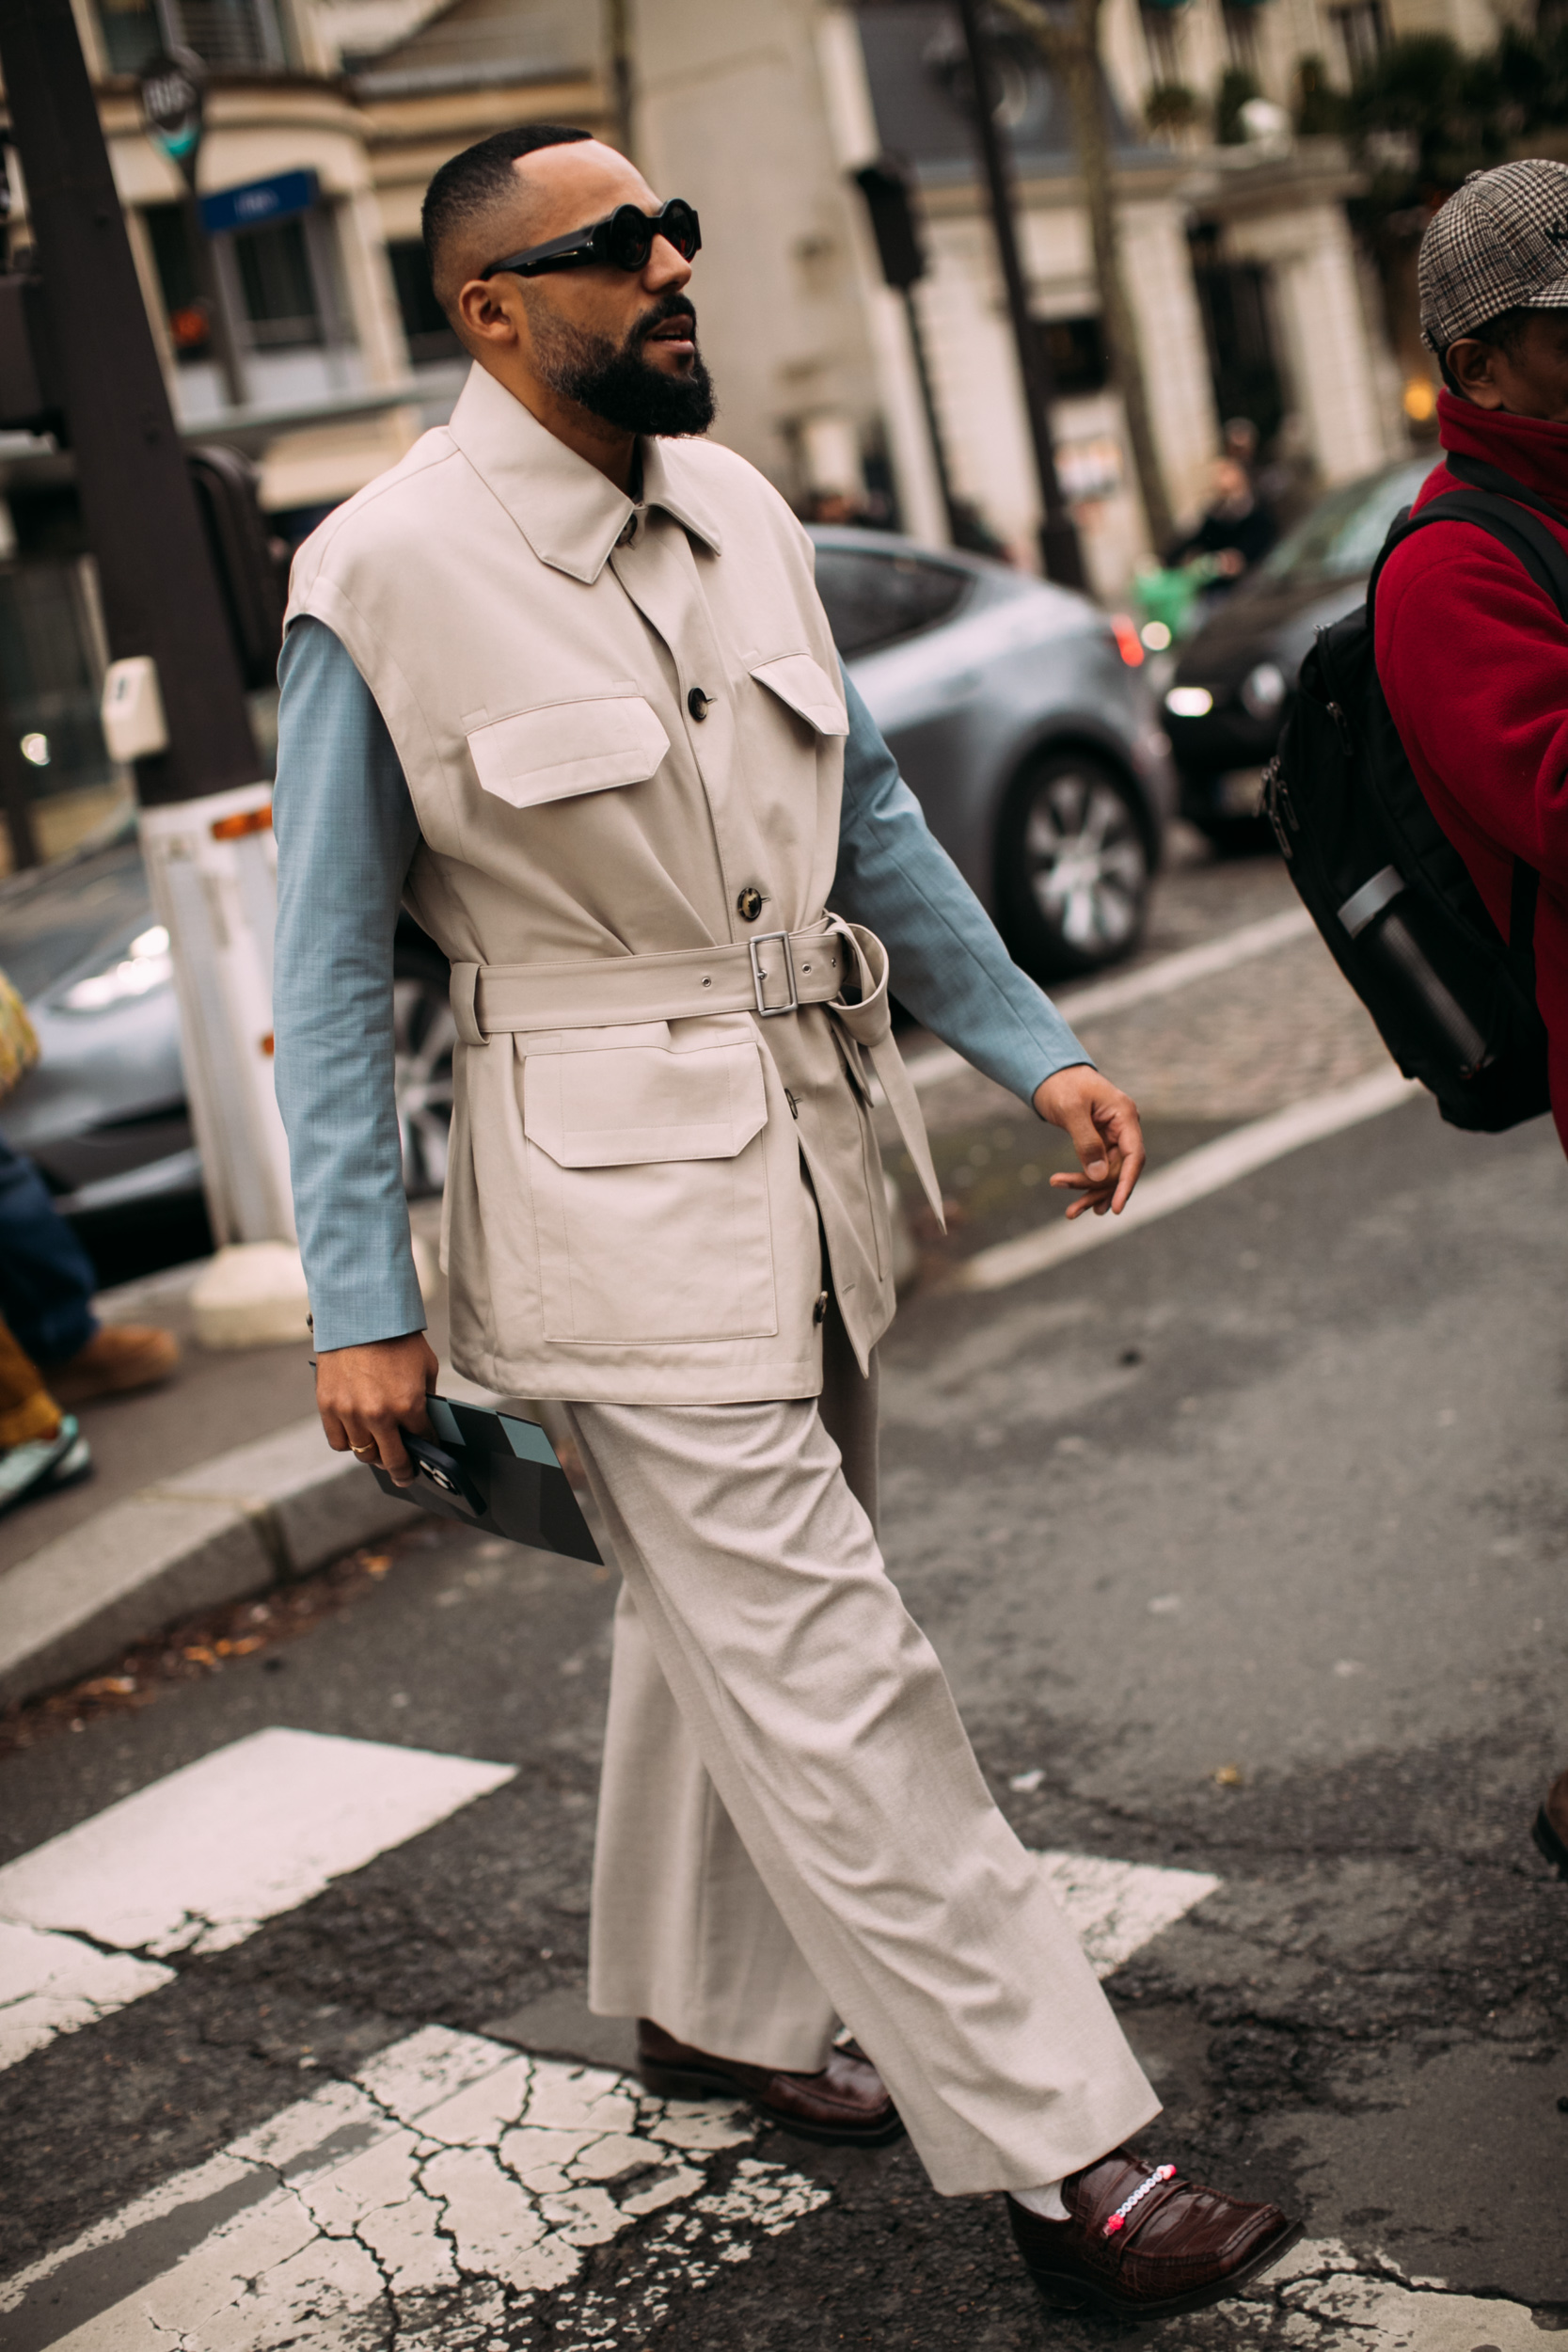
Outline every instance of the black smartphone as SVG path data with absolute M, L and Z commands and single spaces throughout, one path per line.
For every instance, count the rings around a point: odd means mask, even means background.
M 485 1501 L 457 1456 L 427 1437 L 400 1430 L 407 1454 L 417 1466 L 420 1476 L 430 1481 L 444 1494 L 462 1503 L 478 1517 L 483 1517 L 486 1507 Z

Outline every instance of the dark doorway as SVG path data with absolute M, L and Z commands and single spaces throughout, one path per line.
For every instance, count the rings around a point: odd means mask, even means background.
M 1199 224 L 1189 233 L 1193 273 L 1203 325 L 1215 399 L 1222 422 L 1235 417 L 1246 417 L 1256 426 L 1260 445 L 1266 446 L 1276 433 L 1288 405 L 1275 351 L 1264 267 L 1223 260 L 1221 229 L 1212 224 Z

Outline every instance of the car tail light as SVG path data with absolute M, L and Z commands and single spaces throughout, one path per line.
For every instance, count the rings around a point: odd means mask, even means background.
M 1136 668 L 1144 663 L 1145 650 L 1133 621 L 1126 614 L 1110 615 L 1110 626 L 1122 660 L 1127 666 Z

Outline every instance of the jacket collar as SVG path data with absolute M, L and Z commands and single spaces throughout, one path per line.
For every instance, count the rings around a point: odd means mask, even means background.
M 542 563 L 587 584 L 595 581 L 637 507 L 599 471 L 559 439 L 493 376 L 475 363 L 453 410 L 448 428 L 455 443 L 493 492 Z M 640 442 L 644 505 L 660 507 L 716 553 L 721 552 L 721 538 L 684 451 L 647 437 Z
M 1485 461 L 1554 503 L 1568 506 L 1568 424 L 1527 418 L 1502 411 L 1487 411 L 1445 390 L 1438 395 L 1439 437 L 1443 449 Z

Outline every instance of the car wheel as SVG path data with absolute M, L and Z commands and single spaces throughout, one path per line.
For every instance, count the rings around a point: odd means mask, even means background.
M 1064 753 L 1051 755 L 1024 771 L 1008 798 L 1000 829 L 998 898 L 1007 942 L 1019 962 L 1032 971 L 1055 976 L 1093 971 L 1130 951 L 1140 934 L 1154 862 L 1147 818 L 1131 782 L 1090 755 Z
M 404 1188 L 410 1199 L 440 1194 L 445 1182 L 452 1105 L 452 1057 L 456 1032 L 450 1007 L 448 967 L 437 952 L 399 941 L 394 951 L 394 1014 L 395 1091 Z

